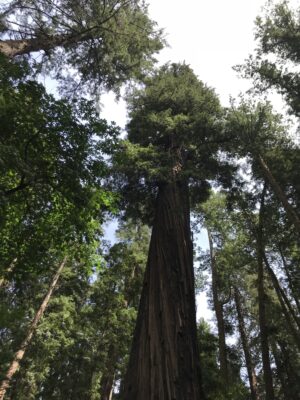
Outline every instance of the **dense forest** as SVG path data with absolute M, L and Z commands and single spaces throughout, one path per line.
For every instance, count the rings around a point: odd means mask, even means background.
M 143 0 L 11 0 L 0 3 L 0 392 L 1 400 L 300 400 L 300 174 L 299 123 L 300 109 L 300 7 L 296 10 L 286 1 L 268 2 L 268 6 L 255 22 L 256 49 L 243 64 L 235 66 L 236 74 L 252 81 L 252 89 L 224 107 L 213 89 L 201 81 L 186 63 L 169 63 L 159 67 L 155 57 L 167 44 L 164 31 L 150 18 L 148 8 Z M 100 93 L 111 91 L 119 98 L 123 93 L 129 110 L 125 137 L 120 127 L 103 119 L 98 106 Z M 196 293 L 206 292 L 215 321 L 196 320 Z M 286 114 L 279 114 L 265 96 L 271 91 L 280 93 L 286 107 Z M 118 224 L 114 239 L 105 237 L 105 224 L 113 221 Z M 48 86 L 41 83 L 47 75 L 57 94 L 51 94 Z M 208 247 L 199 248 L 198 234 L 207 238 Z

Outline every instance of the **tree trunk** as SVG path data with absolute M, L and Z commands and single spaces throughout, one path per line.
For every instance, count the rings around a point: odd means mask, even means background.
M 57 47 L 62 46 L 67 46 L 87 40 L 91 38 L 90 33 L 83 34 L 77 33 L 79 34 L 52 35 L 54 36 L 43 36 L 34 38 L 24 39 L 18 39 L 0 40 L 0 52 L 10 58 L 13 58 L 19 55 L 30 54 L 31 52 L 46 51 L 44 52 L 50 51 Z
M 241 302 L 240 293 L 236 286 L 234 289 L 234 295 L 237 314 L 238 320 L 239 330 L 244 353 L 245 357 L 246 365 L 248 376 L 251 393 L 251 400 L 259 400 L 260 398 L 258 392 L 257 384 L 257 380 L 254 369 L 253 365 L 247 336 L 246 331 L 243 314 Z
M 264 279 L 263 256 L 264 249 L 263 240 L 263 220 L 264 204 L 264 200 L 266 189 L 266 183 L 262 192 L 259 216 L 259 223 L 257 229 L 257 259 L 258 281 L 258 295 L 259 317 L 260 336 L 262 356 L 265 389 L 266 395 L 265 400 L 274 400 L 274 394 L 272 372 L 270 362 L 269 346 L 268 335 L 268 329 L 266 317 L 266 299 L 264 287 Z
M 100 383 L 100 399 L 103 400 L 112 400 L 113 386 L 115 375 L 115 370 L 117 362 L 117 358 L 115 346 L 116 345 L 112 344 L 109 347 L 107 357 L 107 361 L 104 372 L 103 372 Z
M 297 289 L 295 287 L 288 267 L 287 262 L 284 256 L 283 252 L 281 248 L 279 248 L 279 251 L 282 261 L 286 276 L 289 284 L 290 290 L 294 300 L 297 307 L 298 315 L 300 312 L 300 305 L 299 298 L 300 293 L 297 293 Z
M 184 182 L 173 182 L 160 185 L 156 205 L 156 210 L 151 239 L 145 276 L 131 353 L 123 390 L 122 400 L 198 400 L 203 398 L 200 386 L 200 367 L 197 340 L 193 264 L 193 254 L 190 227 L 188 185 Z
M 227 360 L 225 326 L 224 322 L 223 303 L 219 299 L 218 286 L 218 274 L 215 255 L 214 253 L 212 237 L 208 228 L 207 230 L 209 243 L 211 263 L 212 283 L 212 290 L 214 307 L 216 315 L 218 332 L 219 355 L 220 365 L 220 369 L 224 384 L 227 385 L 228 383 L 228 365 Z
M 114 368 L 111 372 L 111 374 L 106 374 L 101 378 L 100 397 L 101 400 L 111 400 L 112 398 L 113 389 L 114 377 Z
M 35 316 L 30 325 L 26 337 L 21 344 L 20 349 L 16 352 L 13 360 L 7 372 L 5 377 L 2 382 L 0 388 L 0 400 L 3 400 L 6 392 L 14 375 L 17 371 L 27 349 L 30 343 L 36 328 L 39 322 L 42 317 L 51 297 L 52 293 L 55 288 L 60 275 L 66 263 L 67 257 L 65 257 L 58 269 L 55 275 L 49 288 L 48 292 Z
M 292 361 L 291 352 L 287 350 L 285 341 L 279 338 L 276 342 L 273 343 L 272 348 L 277 369 L 279 379 L 281 383 L 284 394 L 284 400 L 300 400 L 300 392 L 295 388 L 299 387 L 299 373 L 297 368 L 295 368 L 295 365 Z
M 288 395 L 287 397 L 288 389 L 286 382 L 286 378 L 284 369 L 281 358 L 278 351 L 276 347 L 276 343 L 272 340 L 271 345 L 272 351 L 276 367 L 276 374 L 280 382 L 283 395 L 284 395 L 284 399 L 286 400 L 290 399 Z
M 275 290 L 283 312 L 285 316 L 287 322 L 297 344 L 300 350 L 300 333 L 295 326 L 294 323 L 300 328 L 299 320 L 283 289 L 282 289 L 274 272 L 269 264 L 269 263 L 264 251 L 263 257 L 267 270 L 270 276 Z
M 259 153 L 258 155 L 258 160 L 260 165 L 262 169 L 263 174 L 265 178 L 271 186 L 275 194 L 279 200 L 282 204 L 287 214 L 287 216 L 292 225 L 294 225 L 295 229 L 300 233 L 300 220 L 296 212 L 290 203 L 289 203 L 287 198 L 285 194 L 276 180 L 268 166 L 261 155 Z
M 12 272 L 14 268 L 17 261 L 17 258 L 14 258 L 4 273 L 4 275 L 1 279 L 0 277 L 0 287 L 1 289 L 4 285 L 5 287 L 6 279 L 6 275 L 10 274 L 10 272 Z

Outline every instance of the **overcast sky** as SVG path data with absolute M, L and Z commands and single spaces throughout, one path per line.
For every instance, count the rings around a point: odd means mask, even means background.
M 184 5 L 181 0 L 149 0 L 149 13 L 151 18 L 157 22 L 159 27 L 164 28 L 166 37 L 170 47 L 164 49 L 157 57 L 160 64 L 167 62 L 185 62 L 190 65 L 201 80 L 209 86 L 214 88 L 224 106 L 228 105 L 230 96 L 236 97 L 240 92 L 244 92 L 250 87 L 250 83 L 245 80 L 238 78 L 236 72 L 231 68 L 237 64 L 242 63 L 255 48 L 254 35 L 254 20 L 261 12 L 266 0 L 185 0 Z M 126 111 L 123 103 L 114 104 L 113 95 L 105 95 L 102 100 L 104 107 L 102 116 L 124 126 L 126 119 Z

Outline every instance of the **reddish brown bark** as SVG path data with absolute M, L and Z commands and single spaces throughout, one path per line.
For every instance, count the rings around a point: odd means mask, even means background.
M 200 367 L 197 341 L 193 264 L 193 254 L 190 227 L 188 189 L 187 184 L 183 182 L 172 182 L 160 185 L 156 206 L 156 213 L 152 233 L 145 276 L 130 359 L 122 393 L 122 400 L 198 400 L 203 398 L 200 387 Z
M 43 315 L 51 297 L 52 293 L 55 288 L 60 275 L 65 265 L 67 258 L 65 257 L 63 261 L 60 265 L 52 281 L 48 291 L 42 303 L 30 325 L 27 334 L 25 338 L 21 344 L 19 350 L 15 354 L 14 358 L 7 372 L 5 377 L 1 383 L 0 390 L 0 400 L 3 400 L 6 392 L 14 375 L 19 368 L 20 363 L 23 358 L 26 351 L 31 341 L 38 324 Z

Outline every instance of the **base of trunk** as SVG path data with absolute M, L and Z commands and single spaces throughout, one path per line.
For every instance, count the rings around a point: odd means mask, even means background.
M 199 355 L 197 344 L 195 301 L 193 266 L 193 253 L 190 228 L 188 188 L 186 183 L 174 182 L 160 186 L 156 207 L 156 214 L 154 222 L 145 277 L 132 349 L 122 395 L 122 400 L 198 400 L 203 398 L 200 387 L 200 378 Z

